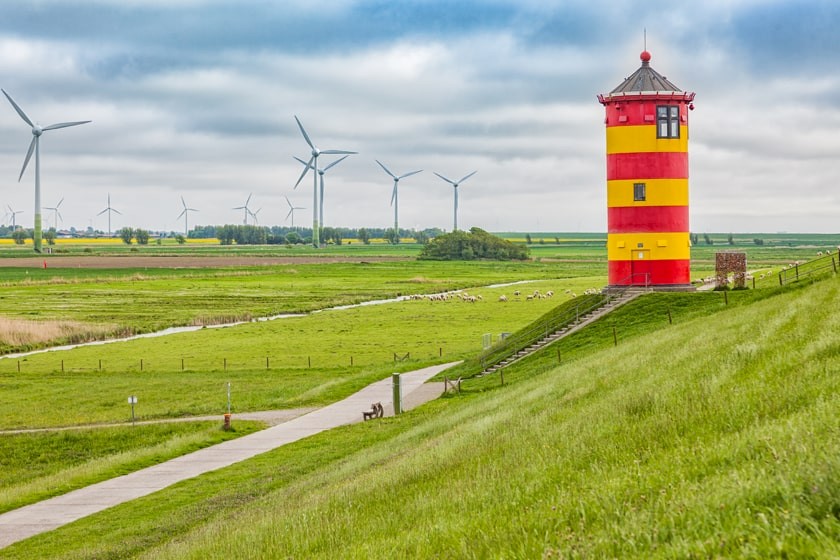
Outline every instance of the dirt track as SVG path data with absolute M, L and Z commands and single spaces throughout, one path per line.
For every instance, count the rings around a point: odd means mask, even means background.
M 35 268 L 52 268 L 88 268 L 97 269 L 140 268 L 204 268 L 246 266 L 334 263 L 392 262 L 411 260 L 401 257 L 338 257 L 334 256 L 314 257 L 274 257 L 240 256 L 136 256 L 132 255 L 118 256 L 67 256 L 46 255 L 39 257 L 11 258 L 0 258 L 0 267 Z

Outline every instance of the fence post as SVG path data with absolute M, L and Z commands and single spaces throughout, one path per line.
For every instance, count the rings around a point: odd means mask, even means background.
M 501 385 L 504 386 L 504 368 L 502 368 L 498 371 L 500 371 L 500 377 Z
M 669 324 L 672 324 L 672 316 L 670 307 L 668 307 L 668 314 Z
M 557 355 L 558 363 L 562 363 L 561 356 L 561 352 L 559 346 L 557 349 Z
M 350 357 L 350 362 L 351 368 L 354 364 L 354 360 L 352 354 Z
M 726 289 L 724 289 L 723 292 L 724 293 L 725 305 L 728 305 L 728 290 Z
M 181 371 L 184 371 L 184 358 L 181 358 Z
M 780 272 L 778 276 L 779 278 L 779 282 L 780 286 L 784 286 L 783 285 L 782 273 Z
M 140 362 L 140 370 L 142 373 L 143 369 L 143 360 L 141 357 Z
M 613 325 L 612 330 L 613 330 L 614 342 L 614 346 L 617 346 L 617 332 L 616 327 L 617 326 Z
M 270 367 L 270 363 L 269 358 L 270 357 L 266 356 L 266 369 L 267 371 Z
M 798 264 L 795 264 L 796 279 L 798 280 L 799 278 L 799 269 Z
M 64 360 L 61 360 L 61 370 L 63 374 L 65 370 L 64 367 Z
M 17 364 L 17 370 L 19 374 L 21 370 L 20 366 L 20 362 L 18 359 Z
M 837 267 L 836 262 L 834 256 L 832 256 L 832 262 L 833 270 L 836 274 L 837 270 Z
M 227 368 L 227 361 L 226 356 L 223 360 L 223 365 L 225 372 Z
M 102 361 L 100 358 L 98 362 L 98 368 L 100 372 L 102 369 Z
M 311 356 L 308 356 L 308 368 L 311 368 Z

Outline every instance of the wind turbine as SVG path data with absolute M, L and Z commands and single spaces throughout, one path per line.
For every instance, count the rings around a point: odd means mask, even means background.
M 391 204 L 394 208 L 394 221 L 395 239 L 399 240 L 398 213 L 398 185 L 400 180 L 406 177 L 420 173 L 422 170 L 413 171 L 399 176 L 394 175 L 385 165 L 378 160 L 375 160 L 386 173 L 393 178 L 394 182 L 391 201 Z
M 469 178 L 477 172 L 477 170 L 470 173 L 462 178 L 458 181 L 453 181 L 441 175 L 436 172 L 433 173 L 445 181 L 453 185 L 454 189 L 454 222 L 453 231 L 457 230 L 458 201 L 458 188 L 460 184 Z
M 249 213 L 253 219 L 255 225 L 259 223 L 257 214 L 258 215 L 262 208 L 252 212 L 249 209 Z
M 64 198 L 62 198 L 56 205 L 55 207 L 44 207 L 44 209 L 53 211 L 54 215 L 54 228 L 57 232 L 57 223 L 58 219 L 61 219 L 63 223 L 63 218 L 58 210 L 60 206 L 63 202 Z
M 317 248 L 320 246 L 319 234 L 318 199 L 318 174 L 317 172 L 318 156 L 322 154 L 336 155 L 349 154 L 356 154 L 357 152 L 338 150 L 321 150 L 313 144 L 297 116 L 294 116 L 296 121 L 305 140 L 311 149 L 311 157 L 295 185 L 295 189 L 311 167 L 313 171 L 313 246 Z
M 188 213 L 191 211 L 198 211 L 195 209 L 187 207 L 187 206 L 182 195 L 181 198 L 183 209 L 176 219 L 178 219 L 182 216 L 184 216 L 185 222 L 185 236 L 189 235 L 188 234 Z
M 319 216 L 319 223 L 323 228 L 324 220 L 324 216 L 323 212 L 324 206 L 324 176 L 325 172 L 345 159 L 350 156 L 346 155 L 342 157 L 323 168 L 318 168 L 317 171 L 320 178 L 320 193 Z M 292 157 L 309 169 L 309 164 L 301 159 L 294 156 Z
M 19 183 L 22 178 L 33 152 L 35 153 L 35 211 L 34 236 L 34 250 L 40 253 L 42 242 L 42 224 L 40 194 L 40 156 L 39 152 L 40 138 L 44 132 L 88 123 L 92 121 L 82 121 L 58 123 L 43 127 L 38 124 L 33 122 L 19 106 L 14 101 L 5 90 L 1 90 L 23 121 L 30 126 L 33 137 L 23 164 L 21 172 L 19 176 Z
M 13 210 L 11 206 L 7 204 L 7 207 L 9 211 L 7 215 L 7 216 L 11 218 L 11 224 L 12 230 L 15 230 L 17 226 L 16 225 L 16 215 L 19 213 L 23 213 L 23 211 L 17 211 Z
M 110 238 L 112 234 L 111 229 L 111 213 L 114 212 L 120 215 L 123 215 L 119 211 L 111 207 L 110 202 L 110 195 L 108 192 L 107 203 L 106 208 L 99 212 L 97 216 L 107 212 L 108 214 L 108 237 Z
M 247 220 L 250 213 L 250 209 L 249 209 L 248 205 L 252 196 L 252 193 L 250 193 L 246 200 L 245 205 L 239 207 L 235 207 L 232 209 L 237 210 L 244 209 L 244 222 L 243 220 L 244 225 L 247 225 Z
M 291 218 L 291 227 L 294 228 L 294 211 L 297 210 L 302 210 L 306 208 L 302 207 L 296 207 L 292 205 L 288 198 L 284 196 L 290 209 L 288 215 L 287 213 L 286 220 L 288 220 L 290 216 Z

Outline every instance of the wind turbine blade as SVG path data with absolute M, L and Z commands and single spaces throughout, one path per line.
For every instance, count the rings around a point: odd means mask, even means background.
M 402 175 L 397 179 L 402 179 L 419 173 L 423 171 L 424 170 L 416 170 L 418 171 L 413 171 Z
M 472 176 L 476 173 L 477 173 L 477 170 L 463 177 L 458 183 L 459 184 L 466 180 Z
M 344 156 L 326 166 L 323 170 L 325 172 L 342 161 L 348 157 L 347 155 Z
M 385 165 L 378 160 L 375 160 L 385 172 L 393 178 L 398 179 Z
M 252 193 L 249 193 L 249 195 L 247 199 L 246 200 L 245 207 L 247 207 L 251 199 L 252 195 Z
M 56 206 L 56 210 L 60 207 L 63 202 L 64 198 L 62 196 L 62 198 Z
M 57 210 L 56 209 L 56 214 L 60 222 L 63 223 L 63 217 L 59 211 Z
M 101 215 L 106 212 L 110 210 L 110 208 L 105 208 L 107 209 L 104 209 L 97 214 L 97 216 Z
M 455 182 L 441 175 L 436 172 L 432 172 L 440 178 L 449 183 L 453 185 L 455 185 Z
M 111 208 L 110 209 L 110 210 L 120 215 L 121 215 L 123 214 L 119 211 L 115 209 Z
M 315 156 L 311 157 L 304 170 L 295 184 L 294 188 L 295 190 L 307 173 L 312 165 L 313 163 L 314 157 Z
M 35 126 L 25 113 L 15 102 L 9 95 L 5 90 L 1 90 L 21 118 L 31 127 Z
M 320 154 L 335 155 L 346 154 L 350 155 L 354 154 L 358 154 L 359 153 L 354 151 L 334 150 L 324 150 L 320 152 Z
M 295 209 L 294 208 L 290 206 L 290 209 L 288 213 L 285 218 L 285 220 L 288 220 L 289 218 L 293 213 Z
M 287 196 L 284 195 L 284 197 L 289 207 L 292 208 L 292 205 Z
M 182 195 L 181 197 L 182 205 L 184 208 L 185 209 L 187 208 L 186 205 L 185 201 Z
M 309 163 L 301 159 L 296 156 L 293 156 L 293 158 L 305 166 L 306 166 L 306 169 L 309 169 L 309 166 L 311 162 L 311 158 Z
M 295 119 L 305 140 L 310 147 L 314 150 L 316 149 L 314 145 L 305 130 L 297 116 L 294 116 Z
M 239 206 L 241 207 L 233 207 L 232 209 L 238 210 L 240 209 L 244 209 L 247 207 L 243 206 Z
M 175 218 L 178 219 L 183 216 L 186 212 L 186 208 Z
M 43 128 L 42 130 L 45 131 L 63 128 L 80 125 L 92 122 L 92 121 L 89 120 L 85 121 L 69 122 L 53 124 Z
M 19 181 L 21 180 L 23 175 L 25 171 L 38 141 L 38 136 L 33 136 L 19 176 Z
M 395 179 L 394 186 L 392 191 L 392 195 L 390 205 L 393 206 L 395 200 L 397 195 L 397 182 Z

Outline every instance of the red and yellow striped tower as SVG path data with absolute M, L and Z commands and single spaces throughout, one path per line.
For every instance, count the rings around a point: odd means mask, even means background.
M 650 67 L 650 53 L 641 52 L 641 67 L 608 94 L 597 96 L 606 111 L 608 230 L 609 286 L 638 285 L 680 288 L 690 286 L 690 246 L 688 200 L 688 110 L 693 108 L 694 92 L 684 92 Z

